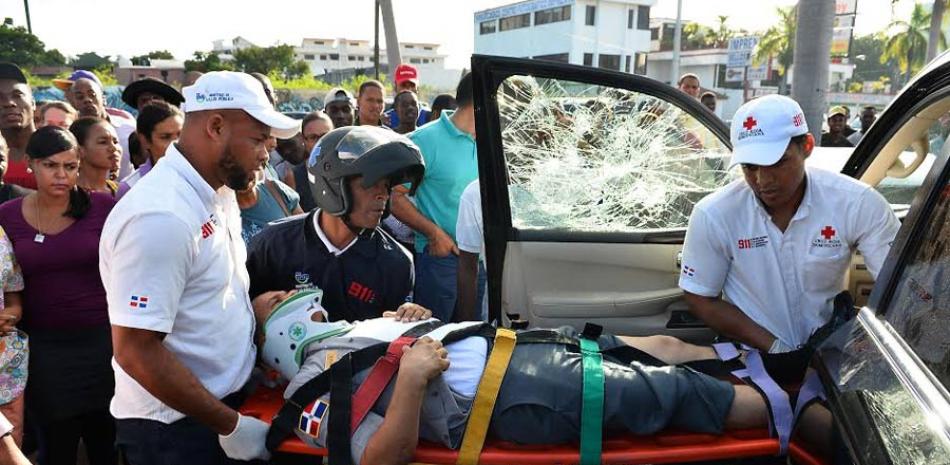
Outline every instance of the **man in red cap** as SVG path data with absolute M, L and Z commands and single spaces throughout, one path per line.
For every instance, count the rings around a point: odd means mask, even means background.
M 419 83 L 417 70 L 414 66 L 403 63 L 396 67 L 394 74 L 395 90 L 394 94 L 396 95 L 405 90 L 411 91 L 417 93 L 418 82 Z M 385 113 L 389 122 L 389 127 L 394 129 L 399 126 L 399 119 L 394 108 L 389 110 Z M 421 126 L 428 122 L 429 115 L 429 111 L 425 109 L 420 109 L 416 126 Z

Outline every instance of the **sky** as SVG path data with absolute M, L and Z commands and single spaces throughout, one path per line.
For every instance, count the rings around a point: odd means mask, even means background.
M 229 39 L 239 35 L 260 46 L 283 44 L 299 45 L 303 37 L 363 39 L 373 40 L 373 0 L 160 0 L 149 2 L 138 0 L 32 0 L 30 9 L 33 31 L 50 48 L 56 48 L 68 56 L 93 51 L 103 55 L 131 57 L 154 50 L 168 49 L 179 59 L 188 59 L 197 50 L 210 50 L 214 39 Z M 447 68 L 465 68 L 474 47 L 473 12 L 510 3 L 513 0 L 393 0 L 399 41 L 441 43 L 440 53 L 447 55 Z M 763 30 L 777 21 L 776 7 L 793 5 L 796 0 L 683 0 L 683 20 L 691 20 L 710 25 L 716 24 L 718 15 L 727 15 L 730 27 Z M 899 0 L 892 9 L 891 0 L 859 0 L 855 34 L 861 35 L 886 29 L 893 14 L 907 18 L 915 0 Z M 26 25 L 23 0 L 0 0 L 0 17 L 12 17 L 16 25 Z M 676 17 L 676 0 L 658 0 L 651 12 L 652 17 Z

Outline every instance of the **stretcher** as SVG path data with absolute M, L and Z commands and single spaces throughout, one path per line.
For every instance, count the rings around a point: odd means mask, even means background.
M 730 431 L 720 436 L 707 434 L 667 431 L 651 436 L 619 435 L 608 437 L 603 441 L 602 464 L 651 464 L 684 463 L 703 461 L 773 456 L 777 454 L 780 448 L 778 439 L 769 437 L 768 429 Z M 483 465 L 498 465 L 519 464 L 532 465 L 575 464 L 580 462 L 580 453 L 577 445 L 560 445 L 543 447 L 518 445 L 489 439 L 479 455 L 479 463 Z M 271 420 L 283 404 L 282 390 L 261 387 L 247 400 L 240 410 L 242 414 L 258 418 L 266 422 Z M 456 463 L 458 452 L 439 445 L 420 441 L 414 457 L 415 462 L 437 465 L 450 465 Z M 788 450 L 789 456 L 797 465 L 829 465 L 828 460 L 813 453 L 793 439 Z M 327 456 L 327 450 L 314 448 L 305 444 L 296 437 L 291 437 L 281 443 L 277 450 L 284 453 L 314 456 Z

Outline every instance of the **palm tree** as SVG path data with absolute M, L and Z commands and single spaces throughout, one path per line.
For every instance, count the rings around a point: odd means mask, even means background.
M 729 39 L 735 36 L 735 31 L 729 28 L 726 24 L 729 16 L 722 15 L 718 15 L 718 25 L 715 31 L 715 42 L 714 46 L 718 48 L 723 48 L 727 47 Z
M 786 94 L 787 82 L 787 72 L 793 61 L 795 38 L 797 23 L 797 14 L 795 6 L 784 8 L 776 8 L 780 19 L 779 23 L 769 28 L 761 37 L 754 53 L 753 60 L 756 65 L 767 62 L 774 57 L 778 64 L 777 69 L 781 78 L 779 82 L 779 93 Z
M 900 69 L 904 74 L 904 83 L 908 82 L 914 73 L 926 64 L 926 57 L 931 16 L 920 3 L 915 5 L 909 21 L 899 20 L 892 21 L 888 27 L 893 30 L 885 46 L 885 50 L 879 61 L 883 64 L 892 59 L 896 60 Z M 938 31 L 938 45 L 946 49 L 946 38 L 942 31 Z

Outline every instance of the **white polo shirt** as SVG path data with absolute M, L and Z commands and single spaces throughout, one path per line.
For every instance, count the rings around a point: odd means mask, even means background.
M 679 286 L 687 292 L 708 297 L 722 296 L 787 345 L 797 347 L 806 342 L 810 335 L 830 319 L 834 296 L 847 287 L 844 278 L 855 247 L 861 252 L 872 275 L 876 278 L 900 225 L 889 204 L 876 190 L 861 182 L 840 174 L 809 167 L 806 171 L 806 188 L 802 203 L 784 233 L 771 221 L 771 217 L 742 178 L 698 202 L 693 211 L 686 236 Z
M 111 325 L 149 330 L 167 334 L 162 342 L 200 381 L 214 396 L 221 398 L 240 389 L 249 378 L 256 352 L 253 342 L 254 317 L 248 294 L 249 279 L 245 265 L 246 251 L 241 235 L 240 213 L 234 192 L 226 186 L 214 191 L 183 156 L 174 144 L 169 147 L 163 160 L 118 203 L 106 221 L 100 241 L 100 271 L 107 296 Z M 115 394 L 109 409 L 115 418 L 141 418 L 171 423 L 185 416 L 155 398 L 125 372 L 113 359 L 116 381 Z

